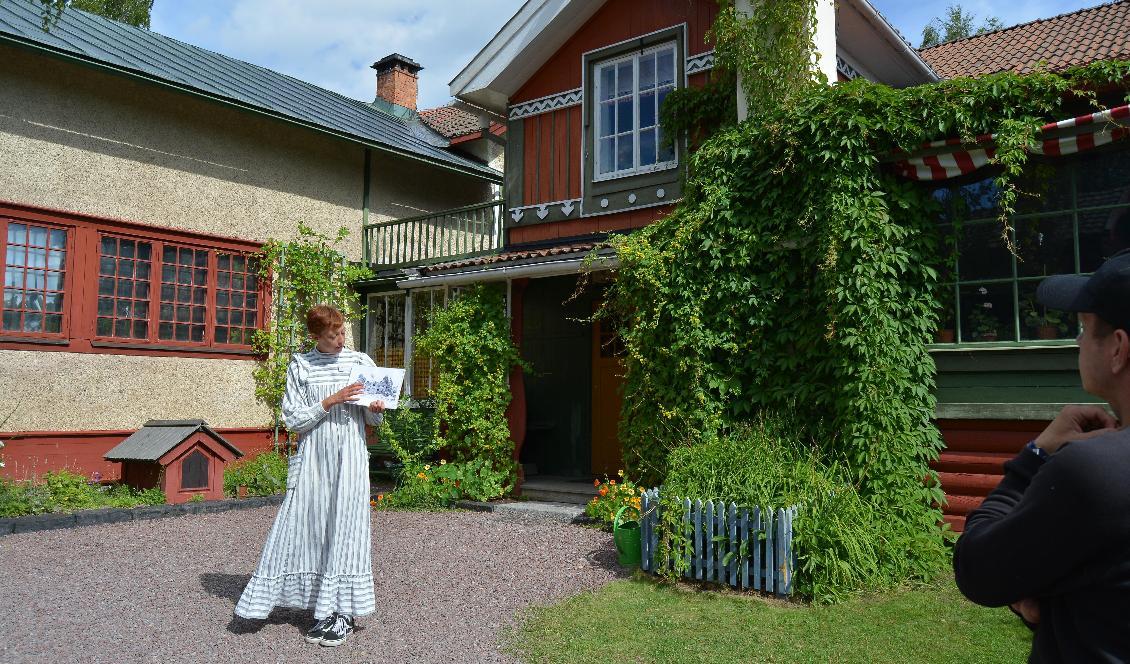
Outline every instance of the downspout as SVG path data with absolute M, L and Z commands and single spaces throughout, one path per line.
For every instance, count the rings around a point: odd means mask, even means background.
M 362 219 L 362 238 L 364 267 L 368 268 L 372 265 L 370 256 L 369 233 L 368 229 L 371 187 L 371 148 L 364 147 L 363 170 Z M 360 347 L 364 353 L 369 347 L 367 320 L 363 318 L 361 323 L 360 340 Z

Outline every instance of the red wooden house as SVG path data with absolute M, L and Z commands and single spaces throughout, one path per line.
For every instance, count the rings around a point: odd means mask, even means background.
M 584 322 L 600 297 L 593 289 L 572 299 L 584 255 L 607 236 L 641 227 L 668 213 L 681 196 L 687 156 L 682 139 L 665 148 L 657 108 L 672 89 L 703 85 L 711 76 L 715 53 L 705 39 L 719 8 L 714 0 L 532 0 L 526 3 L 451 83 L 452 94 L 463 103 L 507 124 L 503 249 L 446 262 L 422 261 L 390 279 L 409 298 L 395 321 L 386 315 L 371 326 L 369 348 L 382 352 L 376 338 L 394 328 L 397 342 L 410 349 L 414 310 L 431 305 L 451 286 L 483 281 L 504 282 L 508 290 L 513 332 L 534 372 L 513 377 L 512 429 L 526 473 L 578 480 L 578 490 L 595 474 L 616 472 L 622 462 L 616 430 L 619 411 L 619 363 L 606 330 Z M 825 0 L 819 4 L 816 37 L 822 70 L 832 81 L 862 76 L 899 87 L 936 80 L 936 74 L 866 0 Z M 591 276 L 597 281 L 613 278 L 606 270 Z

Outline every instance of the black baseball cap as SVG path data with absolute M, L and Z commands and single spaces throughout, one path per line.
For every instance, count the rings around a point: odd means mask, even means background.
M 1125 249 L 1108 258 L 1092 275 L 1059 275 L 1048 277 L 1041 282 L 1037 291 L 1037 300 L 1049 308 L 1072 312 L 1092 313 L 1112 326 L 1130 332 L 1130 249 Z

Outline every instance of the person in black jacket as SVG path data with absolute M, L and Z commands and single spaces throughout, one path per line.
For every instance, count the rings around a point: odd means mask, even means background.
M 1126 425 L 1130 419 L 1130 250 L 1123 250 L 1106 261 L 1094 274 L 1053 276 L 1043 280 L 1036 294 L 1039 301 L 1050 308 L 1079 313 L 1083 331 L 1079 336 L 1079 370 L 1084 390 L 1106 401 L 1114 415 L 1098 405 L 1069 405 L 1019 454 L 1005 464 L 1005 474 L 999 485 L 969 517 L 954 553 L 955 578 L 960 591 L 970 600 L 986 606 L 1011 606 L 1035 632 L 1029 662 L 1130 662 L 1130 429 Z

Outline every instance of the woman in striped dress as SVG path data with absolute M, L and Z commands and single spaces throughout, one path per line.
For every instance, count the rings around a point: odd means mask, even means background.
M 260 562 L 236 607 L 236 616 L 265 620 L 274 606 L 314 608 L 315 627 L 306 634 L 306 641 L 327 646 L 341 645 L 353 629 L 355 617 L 375 611 L 371 556 L 368 456 L 365 440 L 365 424 L 379 425 L 384 407 L 378 399 L 368 409 L 353 404 L 363 387 L 359 384 L 346 385 L 353 366 L 375 366 L 367 355 L 344 348 L 344 318 L 337 309 L 319 304 L 307 313 L 307 328 L 317 343 L 311 352 L 294 355 L 289 366 L 282 408 L 286 428 L 300 436 L 299 451 L 290 458 L 286 494 L 265 544 Z

